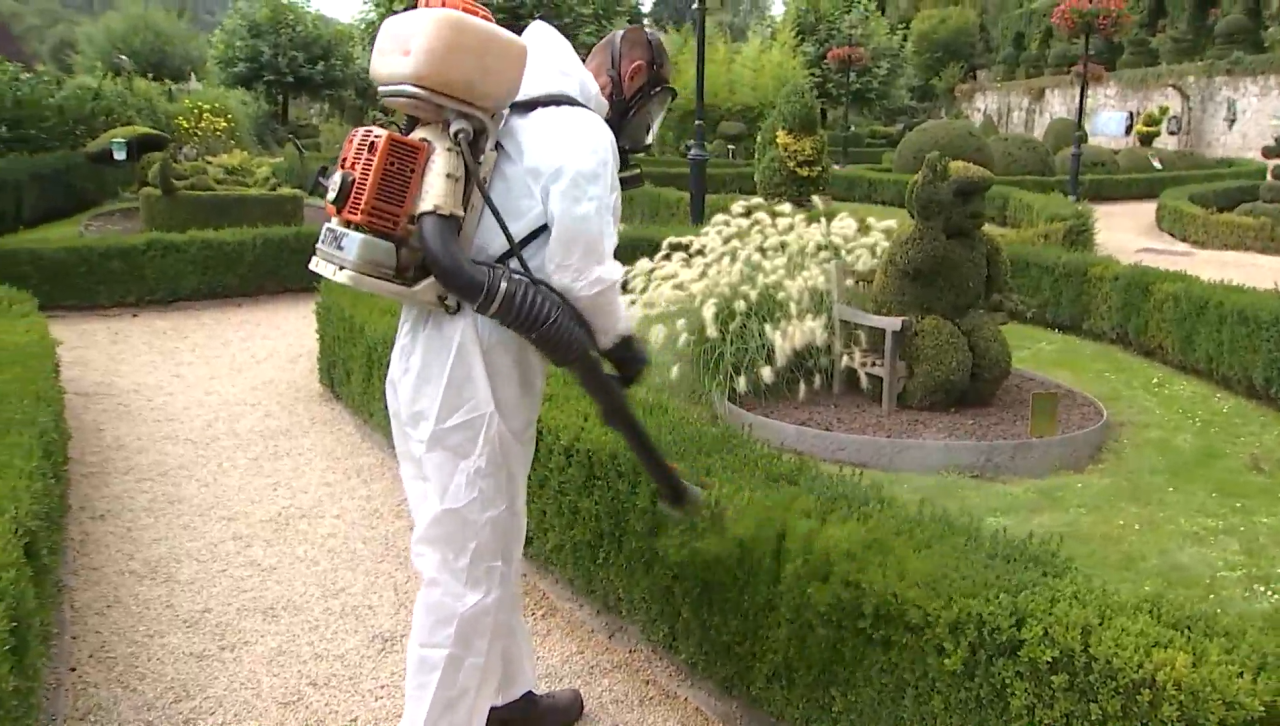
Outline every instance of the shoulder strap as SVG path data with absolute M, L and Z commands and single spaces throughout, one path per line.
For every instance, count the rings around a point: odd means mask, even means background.
M 513 113 L 528 113 L 543 108 L 560 106 L 565 107 L 574 107 L 590 109 L 586 104 L 571 96 L 560 94 L 548 94 L 515 101 L 508 108 Z
M 509 112 L 515 114 L 527 114 L 542 108 L 555 107 L 576 107 L 590 110 L 589 106 L 571 96 L 559 94 L 532 97 L 514 102 L 509 106 Z M 527 234 L 517 242 L 514 250 L 509 248 L 494 260 L 495 264 L 503 265 L 512 260 L 517 252 L 523 252 L 531 245 L 549 231 L 549 224 L 543 223 Z M 496 148 L 503 150 L 500 142 Z
M 534 242 L 541 238 L 543 234 L 549 231 L 549 225 L 545 223 L 540 225 L 518 241 L 514 250 L 509 248 L 495 259 L 494 263 L 500 265 L 504 265 L 515 257 L 516 251 L 523 252 Z

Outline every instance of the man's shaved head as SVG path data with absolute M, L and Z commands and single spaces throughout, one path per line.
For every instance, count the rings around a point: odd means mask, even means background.
M 660 78 L 652 79 L 660 84 L 669 82 L 669 60 L 661 40 L 655 36 L 651 40 L 646 29 L 640 25 L 632 25 L 622 30 L 611 33 L 594 46 L 584 64 L 595 77 L 604 96 L 609 99 L 612 89 L 612 80 L 609 73 L 612 62 L 614 35 L 619 34 L 618 43 L 620 55 L 617 71 L 623 86 L 623 95 L 630 96 L 648 80 L 651 65 L 656 68 Z

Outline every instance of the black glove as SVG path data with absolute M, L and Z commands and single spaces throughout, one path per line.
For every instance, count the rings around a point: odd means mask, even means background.
M 642 345 L 636 337 L 629 335 L 624 337 L 608 350 L 602 352 L 603 358 L 611 364 L 617 372 L 617 379 L 623 388 L 628 388 L 638 381 L 647 367 L 649 362 Z

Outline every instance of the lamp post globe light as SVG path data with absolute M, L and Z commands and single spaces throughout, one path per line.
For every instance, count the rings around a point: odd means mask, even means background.
M 1050 20 L 1057 30 L 1069 39 L 1082 41 L 1082 52 L 1078 70 L 1080 84 L 1075 119 L 1076 130 L 1073 139 L 1070 161 L 1068 185 L 1068 196 L 1073 201 L 1079 201 L 1079 180 L 1082 152 L 1085 109 L 1090 75 L 1095 75 L 1102 68 L 1091 62 L 1089 56 L 1090 42 L 1092 37 L 1111 39 L 1122 33 L 1132 19 L 1125 6 L 1125 0 L 1061 0 L 1052 11 Z
M 704 114 L 706 23 L 708 0 L 695 0 L 694 10 L 696 41 L 695 76 L 695 107 L 694 138 L 687 155 L 690 168 L 690 211 L 691 223 L 695 226 L 701 226 L 705 218 L 705 201 L 707 190 L 707 167 L 710 156 L 706 148 L 706 140 Z

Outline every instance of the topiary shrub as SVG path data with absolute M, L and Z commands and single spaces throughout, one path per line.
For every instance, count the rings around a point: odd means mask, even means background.
M 1259 188 L 1258 200 L 1244 203 L 1234 208 L 1234 213 L 1238 215 L 1265 219 L 1273 223 L 1280 223 L 1280 166 L 1272 166 L 1269 172 L 1269 179 L 1263 182 Z M 1262 157 L 1270 162 L 1280 159 L 1280 136 L 1275 136 L 1272 144 L 1265 145 L 1261 150 Z
M 992 149 L 988 141 L 969 120 L 931 120 L 922 124 L 905 135 L 894 152 L 893 172 L 904 174 L 913 174 L 921 170 L 925 158 L 932 152 L 938 152 L 948 159 L 966 161 L 989 170 L 994 164 Z
M 901 397 L 903 406 L 938 410 L 964 403 L 980 405 L 990 401 L 1011 370 L 1011 355 L 996 318 L 986 311 L 1001 303 L 1009 269 L 1002 247 L 982 230 L 986 220 L 986 194 L 996 180 L 992 172 L 966 161 L 949 161 L 936 151 L 926 156 L 921 169 L 908 184 L 905 204 L 915 223 L 895 238 L 881 260 L 867 304 L 873 313 L 911 318 L 902 355 L 909 372 Z
M 254 156 L 240 149 L 229 153 L 210 157 L 198 161 L 174 162 L 166 156 L 149 171 L 146 185 L 159 189 L 164 193 L 170 194 L 185 190 L 196 191 L 223 191 L 246 190 L 274 191 L 284 186 L 279 178 L 278 169 L 281 159 Z
M 994 165 L 991 170 L 998 176 L 1028 176 L 1045 177 L 1054 175 L 1054 163 L 1053 156 L 1045 144 L 1033 136 L 1014 133 L 995 136 L 989 140 L 993 154 Z
M 1043 133 L 1042 139 L 1051 154 L 1056 154 L 1063 149 L 1072 146 L 1076 127 L 1074 119 L 1059 117 L 1050 120 Z M 1083 136 L 1082 143 L 1088 144 L 1088 132 L 1081 128 Z
M 1170 111 L 1169 105 L 1162 105 L 1154 110 L 1148 109 L 1142 113 L 1134 127 L 1133 134 L 1141 147 L 1149 148 L 1153 146 L 1155 140 L 1162 135 L 1162 127 Z
M 1114 151 L 1109 148 L 1085 144 L 1081 149 L 1080 175 L 1113 175 L 1119 173 L 1119 165 Z M 1054 157 L 1055 170 L 1058 175 L 1069 175 L 1072 149 L 1068 147 L 1061 150 Z
M 724 140 L 727 143 L 734 143 L 739 142 L 748 138 L 750 134 L 747 126 L 740 122 L 727 120 L 719 123 L 716 128 L 715 133 L 716 138 Z
M 995 121 L 988 113 L 984 113 L 981 121 L 978 126 L 978 130 L 981 135 L 989 139 L 990 138 L 999 135 L 1000 131 Z
M 1126 147 L 1115 153 L 1119 174 L 1142 174 L 1155 173 L 1159 170 L 1151 163 L 1150 156 L 1154 152 L 1148 149 L 1137 147 Z
M 1068 73 L 1071 67 L 1077 64 L 1080 60 L 1080 49 L 1072 45 L 1056 45 L 1047 53 L 1045 75 L 1064 75 Z
M 1248 55 L 1259 53 L 1263 46 L 1261 31 L 1249 18 L 1242 14 L 1233 13 L 1224 16 L 1214 25 L 1212 46 L 1206 53 L 1208 58 L 1216 60 L 1225 60 L 1238 53 Z
M 1153 44 L 1152 39 L 1145 35 L 1138 34 L 1124 41 L 1124 53 L 1117 62 L 1117 70 L 1127 70 L 1151 67 L 1160 64 L 1159 55 Z
M 1047 61 L 1046 55 L 1043 51 L 1035 50 L 1030 50 L 1025 52 L 1020 56 L 1017 77 L 1021 79 L 1029 79 L 1043 76 Z
M 1159 53 L 1160 62 L 1166 65 L 1174 65 L 1193 62 L 1199 59 L 1201 51 L 1201 43 L 1199 33 L 1184 25 L 1180 25 L 1157 36 L 1155 43 Z
M 767 198 L 807 203 L 810 197 L 824 190 L 829 180 L 830 170 L 826 137 L 821 126 L 818 103 L 808 79 L 801 79 L 793 82 L 784 89 L 778 103 L 763 123 L 756 140 L 755 178 L 757 193 Z
M 708 151 L 712 158 L 723 159 L 728 159 L 728 143 L 723 139 L 717 139 L 708 146 Z
M 113 128 L 105 132 L 85 146 L 84 152 L 91 163 L 106 164 L 116 163 L 111 148 L 111 140 L 118 138 L 126 140 L 127 149 L 127 162 L 136 163 L 148 154 L 162 152 L 169 148 L 172 140 L 169 135 L 151 128 L 136 125 Z

